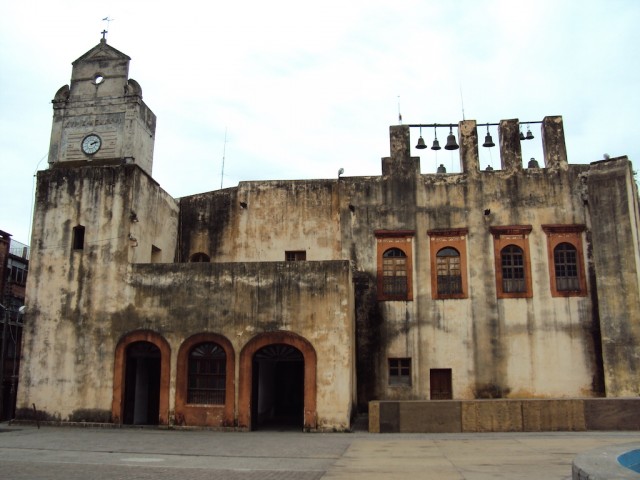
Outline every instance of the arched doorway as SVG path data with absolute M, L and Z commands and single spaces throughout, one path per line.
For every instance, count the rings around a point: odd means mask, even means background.
M 293 346 L 284 344 L 272 344 L 262 348 L 253 355 L 252 370 L 252 425 L 253 429 L 302 429 L 304 422 L 304 358 L 302 352 Z
M 171 351 L 169 345 L 163 337 L 154 332 L 146 330 L 138 330 L 130 333 L 121 338 L 115 349 L 114 380 L 113 388 L 112 417 L 114 423 L 119 423 L 145 425 L 168 424 L 170 373 L 170 363 Z
M 279 358 L 282 364 L 283 357 L 288 357 L 287 351 L 294 357 L 289 358 L 296 366 L 280 366 L 281 371 L 292 373 L 302 367 L 302 373 L 294 374 L 295 382 L 291 382 L 287 388 L 302 384 L 303 391 L 302 424 L 302 430 L 313 430 L 317 428 L 316 396 L 317 392 L 316 378 L 317 374 L 317 356 L 314 348 L 311 343 L 304 338 L 292 332 L 277 331 L 261 333 L 250 340 L 243 348 L 240 354 L 238 401 L 238 424 L 239 428 L 254 429 L 261 426 L 257 421 L 258 410 L 257 406 L 260 401 L 260 382 L 264 385 L 271 384 L 272 395 L 277 388 L 275 383 L 280 376 L 274 372 L 277 367 L 268 364 Z M 280 374 L 281 382 L 287 382 L 285 375 Z M 263 395 L 268 395 L 268 386 L 263 389 Z M 287 404 L 281 404 L 278 411 L 282 411 Z M 298 355 L 302 355 L 302 361 L 298 360 Z M 272 407 L 276 407 L 274 398 Z M 268 410 L 264 404 L 263 410 Z M 268 350 L 264 347 L 273 347 Z M 270 371 L 274 373 L 264 373 Z
M 142 425 L 153 425 L 158 424 L 159 414 L 161 358 L 160 348 L 149 342 L 139 341 L 126 346 L 126 363 L 124 397 L 123 424 Z

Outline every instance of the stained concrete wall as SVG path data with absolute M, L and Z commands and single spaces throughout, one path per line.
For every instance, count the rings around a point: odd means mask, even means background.
M 628 171 L 628 160 L 620 159 L 597 165 L 567 165 L 560 154 L 550 168 L 511 168 L 490 172 L 477 171 L 475 129 L 467 120 L 462 130 L 469 138 L 461 138 L 463 173 L 442 175 L 420 175 L 418 159 L 409 156 L 409 128 L 391 127 L 391 156 L 383 159 L 383 176 L 314 181 L 246 182 L 235 188 L 186 197 L 176 202 L 134 166 L 52 170 L 40 174 L 33 240 L 34 256 L 41 255 L 31 266 L 29 311 L 38 319 L 26 334 L 27 351 L 36 360 L 25 366 L 21 401 L 66 403 L 73 397 L 76 405 L 56 412 L 67 415 L 83 405 L 102 405 L 112 386 L 109 380 L 91 378 L 93 366 L 111 357 L 118 336 L 127 329 L 166 328 L 155 319 L 193 306 L 181 299 L 179 277 L 199 308 L 205 308 L 209 290 L 199 286 L 197 264 L 168 275 L 151 269 L 144 289 L 165 288 L 167 305 L 152 315 L 159 295 L 145 294 L 127 284 L 130 264 L 187 261 L 193 253 L 207 253 L 213 263 L 282 261 L 286 250 L 305 250 L 308 260 L 345 260 L 353 263 L 355 286 L 354 314 L 357 332 L 347 340 L 358 344 L 356 358 L 358 403 L 365 406 L 370 399 L 429 399 L 431 369 L 451 368 L 454 399 L 490 398 L 576 397 L 625 394 L 627 387 L 605 391 L 599 332 L 603 318 L 608 318 L 604 330 L 618 332 L 612 345 L 620 345 L 624 338 L 615 328 L 607 309 L 601 317 L 593 300 L 611 309 L 615 276 L 628 271 L 630 316 L 636 314 L 633 285 L 638 275 L 619 262 L 605 240 L 613 227 L 606 216 L 595 217 L 587 205 L 606 195 L 607 174 Z M 542 225 L 585 225 L 581 238 L 588 281 L 586 296 L 556 297 L 551 295 L 547 238 Z M 493 227 L 526 225 L 531 262 L 532 296 L 525 298 L 497 298 Z M 468 288 L 466 298 L 435 300 L 432 284 L 430 231 L 452 229 L 464 232 Z M 379 301 L 377 290 L 377 232 L 406 232 L 412 256 L 412 301 Z M 633 246 L 637 216 L 630 177 L 625 172 L 615 205 L 623 205 L 615 223 L 625 225 L 618 240 L 629 246 L 629 256 L 637 257 Z M 285 328 L 292 313 L 308 310 L 302 299 L 318 310 L 322 304 L 297 292 L 289 304 L 276 301 L 263 311 L 277 320 L 256 322 L 255 331 Z M 411 385 L 389 386 L 387 361 L 391 356 L 412 358 Z M 605 360 L 609 378 L 624 379 L 625 371 L 633 371 L 636 340 L 633 333 L 624 362 Z M 340 415 L 331 412 L 330 401 L 318 410 L 330 424 L 343 425 L 346 398 L 352 398 L 356 389 L 349 387 L 337 399 Z M 227 321 L 173 331 L 168 340 L 174 349 L 180 344 L 176 336 L 197 333 L 202 329 L 227 335 Z M 85 225 L 87 247 L 83 252 L 70 251 L 73 226 Z M 334 338 L 312 340 L 317 332 L 297 326 L 293 329 L 322 351 Z M 346 370 L 329 374 L 353 378 L 354 370 L 341 363 Z M 136 297 L 127 301 L 136 308 L 122 311 L 123 298 Z M 344 287 L 344 299 L 354 295 L 350 287 Z M 229 313 L 243 306 L 241 302 L 230 305 Z M 62 385 L 49 391 L 49 381 Z M 321 395 L 333 395 L 329 386 Z M 329 325 L 327 316 L 318 325 Z
M 640 394 L 640 384 L 638 380 L 640 369 L 640 283 L 640 248 L 638 234 L 639 219 L 637 190 L 630 162 L 625 157 L 593 163 L 587 180 L 588 202 L 593 240 L 593 260 L 597 283 L 597 297 L 602 339 L 602 350 L 606 390 L 608 396 L 636 396 Z
M 252 338 L 262 333 L 282 331 L 296 333 L 312 344 L 317 357 L 315 427 L 322 430 L 348 429 L 355 389 L 354 303 L 349 262 L 189 263 L 172 263 L 177 249 L 178 205 L 136 165 L 129 166 L 53 169 L 39 173 L 33 235 L 31 273 L 27 303 L 29 318 L 25 332 L 24 355 L 28 360 L 22 370 L 18 400 L 19 416 L 28 416 L 33 403 L 46 419 L 110 421 L 114 385 L 114 353 L 119 340 L 133 331 L 149 330 L 167 340 L 171 354 L 168 410 L 160 416 L 171 420 L 174 406 L 177 356 L 182 341 L 197 333 L 212 332 L 229 339 L 237 355 Z M 83 249 L 73 249 L 73 227 L 85 226 Z
M 369 410 L 369 431 L 373 433 L 412 433 L 507 432 L 520 431 L 536 432 L 559 431 L 620 430 L 640 430 L 640 418 L 637 414 L 640 404 L 640 399 L 538 399 L 516 400 L 409 401 L 372 401 Z
M 129 276 L 130 295 L 123 310 L 113 317 L 111 328 L 113 342 L 131 330 L 132 325 L 143 326 L 160 334 L 170 343 L 172 352 L 170 406 L 175 395 L 176 361 L 178 349 L 182 342 L 194 333 L 213 332 L 229 339 L 237 356 L 249 341 L 261 333 L 285 331 L 295 333 L 310 342 L 317 356 L 316 388 L 317 428 L 321 430 L 344 430 L 349 428 L 350 416 L 354 400 L 354 362 L 355 354 L 354 331 L 354 311 L 350 265 L 348 261 L 299 262 L 200 263 L 157 265 L 134 265 Z M 239 386 L 241 373 L 238 368 L 235 384 Z
M 553 168 L 523 169 L 515 164 L 519 157 L 509 149 L 520 140 L 507 137 L 518 135 L 518 127 L 507 129 L 501 140 L 508 160 L 504 170 L 486 172 L 477 170 L 477 140 L 467 138 L 478 133 L 467 120 L 461 142 L 462 165 L 470 171 L 444 175 L 418 175 L 419 162 L 408 156 L 408 127 L 391 127 L 392 157 L 383 159 L 383 176 L 372 178 L 342 178 L 341 190 L 343 253 L 348 253 L 359 271 L 364 272 L 368 307 L 360 307 L 358 339 L 363 344 L 358 353 L 373 361 L 359 369 L 359 376 L 376 385 L 359 383 L 359 388 L 371 398 L 429 399 L 429 372 L 431 368 L 452 368 L 454 398 L 468 399 L 480 397 L 545 397 L 598 395 L 602 393 L 601 369 L 598 357 L 597 319 L 590 296 L 553 298 L 550 286 L 547 238 L 541 226 L 547 224 L 587 224 L 588 214 L 583 201 L 589 165 L 568 165 L 559 153 L 549 161 Z M 413 231 L 413 301 L 375 302 L 376 249 L 374 233 L 376 229 Z M 532 225 L 528 237 L 531 257 L 533 297 L 529 298 L 497 299 L 494 245 L 491 226 Z M 434 300 L 431 278 L 429 230 L 460 228 L 468 229 L 466 239 L 469 291 L 465 299 Z M 411 387 L 389 387 L 386 374 L 388 357 L 411 357 L 413 370 Z M 589 234 L 582 236 L 586 252 L 591 248 Z M 559 140 L 548 133 L 548 143 Z M 590 266 L 587 253 L 581 261 Z
M 115 345 L 112 336 L 112 316 L 123 309 L 129 265 L 134 261 L 151 262 L 152 244 L 172 260 L 175 253 L 177 233 L 177 205 L 153 180 L 135 165 L 114 167 L 91 167 L 68 169 L 54 169 L 38 172 L 26 305 L 29 319 L 25 324 L 23 358 L 18 395 L 18 408 L 30 408 L 32 404 L 49 412 L 52 417 L 66 417 L 79 409 L 102 408 L 104 401 L 112 396 L 112 366 Z M 73 231 L 76 226 L 84 226 L 84 240 L 82 249 L 73 249 Z
M 588 200 L 594 190 L 589 183 L 592 175 L 629 168 L 627 159 L 617 159 L 604 167 L 568 164 L 561 117 L 546 117 L 541 126 L 546 168 L 522 168 L 518 120 L 505 120 L 500 125 L 500 145 L 503 170 L 479 171 L 477 131 L 474 120 L 460 123 L 461 174 L 420 174 L 420 159 L 410 156 L 410 127 L 403 126 L 390 128 L 390 156 L 382 159 L 382 175 L 373 177 L 344 177 L 334 180 L 247 182 L 234 188 L 181 198 L 180 261 L 186 261 L 195 252 L 205 252 L 214 261 L 282 260 L 285 250 L 305 250 L 308 259 L 349 259 L 355 265 L 358 385 L 359 404 L 364 407 L 371 398 L 402 399 L 429 399 L 431 368 L 451 368 L 455 399 L 618 395 L 619 389 L 605 391 L 595 279 L 606 271 L 594 269 L 595 252 L 611 252 L 605 261 L 611 271 L 625 268 L 610 258 L 615 252 L 595 234 L 603 227 L 593 222 Z M 531 228 L 526 237 L 531 265 L 531 296 L 527 298 L 498 298 L 493 228 L 516 225 Z M 430 230 L 464 229 L 468 288 L 466 299 L 435 300 L 432 285 Z M 379 301 L 377 291 L 377 263 L 376 232 L 407 231 L 412 253 L 412 301 Z M 582 295 L 553 297 L 550 274 L 549 247 L 544 225 L 579 226 L 586 289 Z M 411 386 L 388 386 L 388 357 L 411 357 L 412 379 Z M 619 189 L 622 204 L 635 205 L 632 185 L 628 182 Z M 620 219 L 631 233 L 637 231 L 637 221 L 629 215 Z M 620 239 L 633 246 L 634 237 Z M 603 217 L 603 226 L 614 223 Z M 635 336 L 629 344 L 638 345 Z
M 225 336 L 238 352 L 262 332 L 291 331 L 310 342 L 318 355 L 318 426 L 344 429 L 356 390 L 358 405 L 365 410 L 371 399 L 426 400 L 431 396 L 430 370 L 452 369 L 452 397 L 461 401 L 479 398 L 546 398 L 638 395 L 636 373 L 640 367 L 640 252 L 638 199 L 630 163 L 625 157 L 587 165 L 568 164 L 561 116 L 544 117 L 540 127 L 545 167 L 523 169 L 519 119 L 502 120 L 499 125 L 500 171 L 479 170 L 477 122 L 468 119 L 458 124 L 460 173 L 421 174 L 420 158 L 411 156 L 411 127 L 404 125 L 390 127 L 390 154 L 381 160 L 381 175 L 320 180 L 241 182 L 238 187 L 173 199 L 150 178 L 156 118 L 143 102 L 140 85 L 128 77 L 129 58 L 103 41 L 74 62 L 71 83 L 56 92 L 49 159 L 52 169 L 38 175 L 28 290 L 24 358 L 18 402 L 25 409 L 35 403 L 52 417 L 71 418 L 81 409 L 93 409 L 107 416 L 113 385 L 114 348 L 127 332 L 148 331 L 166 339 L 171 371 L 170 381 L 175 383 L 176 354 L 183 339 L 204 331 Z M 554 295 L 548 226 L 569 228 L 581 247 L 579 263 L 585 267 L 579 293 Z M 440 299 L 434 290 L 434 238 L 450 230 L 465 258 L 464 293 L 454 298 Z M 496 237 L 512 242 L 518 230 L 529 259 L 528 290 L 520 299 L 499 293 Z M 381 250 L 387 239 L 402 241 L 411 262 L 410 291 L 404 300 L 383 298 L 378 290 Z M 389 386 L 388 358 L 411 358 L 410 385 Z M 107 143 L 94 156 L 81 154 L 79 143 L 88 132 L 100 134 Z M 72 248 L 74 227 L 85 227 L 84 248 Z M 283 262 L 286 251 L 305 252 L 306 262 Z M 166 408 L 171 410 L 176 386 L 171 383 Z M 211 264 L 187 264 L 195 253 Z
M 181 239 L 179 249 L 180 261 L 188 261 L 194 253 L 205 252 L 214 262 L 239 261 L 285 261 L 285 251 L 305 251 L 307 260 L 326 260 L 344 258 L 340 255 L 341 241 L 339 226 L 340 215 L 338 182 L 327 180 L 310 180 L 306 181 L 267 181 L 241 182 L 238 187 L 180 198 Z

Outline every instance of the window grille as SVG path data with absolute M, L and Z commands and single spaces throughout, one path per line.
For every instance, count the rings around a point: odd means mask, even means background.
M 226 385 L 226 355 L 224 350 L 218 344 L 212 343 L 204 343 L 196 346 L 189 352 L 187 403 L 194 404 L 208 404 L 219 405 L 225 403 Z
M 554 250 L 554 257 L 556 280 L 556 289 L 559 291 L 580 291 L 580 286 L 578 274 L 577 252 L 575 247 L 568 243 L 560 243 Z
M 397 248 L 393 248 L 384 252 L 383 257 L 383 294 L 391 296 L 407 296 L 407 259 L 405 253 L 401 250 Z
M 442 295 L 458 294 L 462 293 L 462 283 L 461 270 L 460 255 L 458 251 L 450 247 L 442 248 L 436 255 L 437 267 L 437 294 Z
M 506 293 L 517 293 L 526 291 L 524 260 L 524 253 L 522 249 L 514 245 L 510 245 L 501 250 L 502 276 L 503 291 Z
M 388 358 L 389 372 L 389 385 L 411 385 L 411 358 Z

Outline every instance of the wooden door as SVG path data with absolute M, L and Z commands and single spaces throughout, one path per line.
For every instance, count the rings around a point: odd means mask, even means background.
M 452 391 L 452 369 L 430 369 L 430 398 L 433 400 L 445 400 L 453 398 Z

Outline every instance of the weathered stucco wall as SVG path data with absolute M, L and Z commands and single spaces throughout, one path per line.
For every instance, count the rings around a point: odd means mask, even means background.
M 461 173 L 420 175 L 420 160 L 410 156 L 409 127 L 391 127 L 391 156 L 382 159 L 382 176 L 301 182 L 248 182 L 240 187 L 182 199 L 182 259 L 201 249 L 211 254 L 212 260 L 251 261 L 263 258 L 278 259 L 284 250 L 307 250 L 307 258 L 350 259 L 356 268 L 358 367 L 358 390 L 360 406 L 371 398 L 429 399 L 431 369 L 451 368 L 454 398 L 593 396 L 615 393 L 613 389 L 605 392 L 595 284 L 594 250 L 612 251 L 604 241 L 594 245 L 587 183 L 595 168 L 590 165 L 568 165 L 560 117 L 547 117 L 541 126 L 547 168 L 523 168 L 516 120 L 501 122 L 500 146 L 503 170 L 479 171 L 477 132 L 474 121 L 461 122 Z M 468 291 L 464 299 L 436 300 L 432 287 L 430 230 L 465 229 Z M 411 241 L 413 300 L 380 302 L 376 290 L 377 266 L 376 235 L 380 231 L 407 231 Z M 531 226 L 526 238 L 529 252 L 531 295 L 526 298 L 498 298 L 493 227 Z M 579 226 L 586 291 L 577 296 L 552 296 L 548 237 L 542 227 L 547 225 Z M 412 357 L 412 386 L 388 387 L 388 357 Z M 631 184 L 626 184 L 618 190 L 633 205 Z M 634 233 L 636 223 L 628 217 L 622 219 Z M 338 236 L 331 249 L 326 247 L 331 236 Z M 212 221 L 214 211 L 220 220 Z
M 171 419 L 175 403 L 177 354 L 182 343 L 194 334 L 211 332 L 228 339 L 237 355 L 250 340 L 262 333 L 284 331 L 299 335 L 312 344 L 317 358 L 316 372 L 314 426 L 321 430 L 348 429 L 354 400 L 355 382 L 354 306 L 349 262 L 311 262 L 148 264 L 129 264 L 125 253 L 131 249 L 131 256 L 145 256 L 134 252 L 150 243 L 143 240 L 148 236 L 168 250 L 170 245 L 158 242 L 159 225 L 145 232 L 142 227 L 149 212 L 138 205 L 137 246 L 123 233 L 130 225 L 127 195 L 119 190 L 111 195 L 123 205 L 114 210 L 124 212 L 125 225 L 108 234 L 119 241 L 107 250 L 124 249 L 123 258 L 91 262 L 75 275 L 77 282 L 46 282 L 42 264 L 36 265 L 37 279 L 29 305 L 33 323 L 26 340 L 27 354 L 40 359 L 23 372 L 19 404 L 25 410 L 32 403 L 49 418 L 67 420 L 84 418 L 110 420 L 114 386 L 114 353 L 119 340 L 131 332 L 147 330 L 159 335 L 168 342 L 170 353 L 170 370 L 169 412 L 161 412 L 161 417 Z M 93 228 L 88 219 L 104 217 L 94 212 L 98 201 L 86 201 L 83 206 L 89 217 L 78 217 L 88 232 Z M 65 181 L 93 181 L 94 192 L 103 190 L 95 172 L 87 177 L 75 171 Z M 51 211 L 59 185 L 54 182 L 48 192 L 38 191 L 48 199 L 37 212 Z M 128 185 L 137 192 L 149 190 L 137 188 L 146 175 L 137 179 L 124 177 L 118 185 Z M 69 260 L 69 247 L 56 250 L 60 266 Z M 83 252 L 73 252 L 77 256 L 100 257 L 91 247 Z M 54 279 L 59 272 L 58 268 L 47 268 Z M 55 264 L 50 255 L 45 255 L 49 267 Z M 235 384 L 239 384 L 241 372 L 237 367 Z M 43 249 L 53 238 L 44 237 Z M 111 200 L 105 208 L 112 210 Z
M 307 345 L 314 359 L 313 405 L 305 405 L 305 427 L 346 430 L 354 400 L 363 409 L 371 399 L 423 400 L 431 397 L 431 370 L 451 369 L 453 398 L 543 398 L 635 395 L 640 336 L 637 319 L 640 311 L 637 197 L 628 160 L 623 158 L 587 165 L 568 165 L 557 116 L 542 123 L 547 168 L 522 168 L 515 120 L 501 122 L 502 171 L 479 171 L 475 121 L 461 123 L 461 173 L 421 175 L 419 159 L 410 156 L 409 127 L 391 127 L 391 156 L 382 159 L 382 176 L 328 180 L 244 182 L 237 187 L 173 200 L 136 166 L 56 168 L 39 175 L 28 300 L 29 323 L 25 335 L 25 361 L 18 401 L 23 409 L 34 403 L 52 417 L 72 420 L 92 410 L 94 419 L 117 417 L 119 384 L 116 353 L 124 337 L 153 335 L 165 353 L 166 396 L 162 402 L 161 421 L 171 421 L 176 410 L 179 347 L 195 335 L 216 334 L 234 355 L 233 404 L 223 412 L 194 414 L 187 420 L 251 428 L 249 401 L 251 362 L 242 352 L 255 352 L 265 335 L 291 334 L 295 345 Z M 553 290 L 551 230 L 577 238 L 583 285 L 578 293 L 559 295 Z M 441 300 L 435 291 L 434 255 L 442 238 L 450 236 L 463 254 L 464 295 Z M 496 255 L 501 245 L 517 241 L 526 248 L 528 291 L 518 299 L 500 292 Z M 380 292 L 381 253 L 387 245 L 403 245 L 408 253 L 410 290 L 406 300 L 382 298 Z M 410 384 L 390 386 L 388 358 L 411 358 Z M 85 230 L 84 246 L 73 249 L 73 229 L 81 224 Z M 305 252 L 306 262 L 284 262 L 286 251 Z M 209 262 L 189 262 L 196 253 Z
M 48 171 L 38 173 L 18 409 L 25 417 L 33 404 L 49 419 L 122 421 L 128 345 L 142 341 L 155 345 L 153 373 L 160 369 L 159 421 L 250 428 L 252 424 L 252 363 L 263 346 L 284 344 L 296 348 L 304 360 L 304 428 L 347 430 L 354 401 L 365 410 L 370 400 L 424 400 L 432 398 L 432 373 L 450 374 L 453 399 L 621 396 L 638 394 L 637 374 L 640 369 L 640 208 L 631 166 L 626 157 L 583 165 L 569 165 L 561 116 L 546 117 L 539 123 L 544 157 L 543 168 L 523 168 L 519 121 L 512 119 L 499 122 L 500 171 L 480 171 L 477 122 L 465 119 L 458 126 L 460 173 L 421 174 L 419 157 L 411 157 L 411 125 L 390 127 L 390 155 L 382 159 L 381 175 L 327 180 L 263 181 L 241 182 L 238 187 L 173 199 L 150 178 L 156 118 L 143 102 L 140 85 L 128 77 L 129 57 L 102 42 L 73 63 L 72 82 L 55 93 Z M 186 355 L 203 342 L 218 342 L 229 358 L 224 406 L 185 406 Z M 462 276 L 456 292 L 437 292 L 436 252 L 446 244 L 458 250 Z M 503 291 L 500 248 L 514 244 L 523 248 L 525 291 Z M 390 247 L 403 249 L 408 292 L 383 291 L 383 253 Z M 553 251 L 560 242 L 571 242 L 579 275 L 555 279 Z M 410 377 L 390 387 L 388 359 L 410 360 Z M 104 142 L 97 151 L 82 151 L 81 144 L 87 134 L 99 135 Z M 570 288 L 558 289 L 555 282 L 578 279 Z M 155 423 L 155 409 L 139 422 Z
M 623 158 L 594 163 L 588 179 L 588 195 L 594 247 L 593 254 L 597 285 L 597 297 L 602 335 L 602 351 L 607 394 L 613 396 L 639 396 L 640 384 L 638 380 L 640 373 L 640 291 L 638 287 L 640 271 L 640 248 L 638 242 L 638 204 L 637 191 L 630 162 Z
M 150 262 L 152 243 L 173 256 L 177 234 L 177 207 L 174 200 L 134 164 L 117 167 L 90 167 L 70 169 L 55 169 L 39 172 L 32 235 L 32 252 L 26 302 L 30 320 L 25 324 L 24 343 L 24 357 L 30 359 L 21 367 L 18 406 L 28 408 L 33 403 L 40 408 L 66 416 L 79 409 L 94 408 L 106 396 L 111 396 L 112 382 L 105 365 L 113 361 L 114 344 L 109 340 L 111 327 L 110 315 L 121 309 L 129 264 L 136 258 Z M 74 245 L 74 227 L 84 226 L 84 238 L 81 245 Z M 131 219 L 136 208 L 140 212 L 136 222 Z
M 506 170 L 483 172 L 478 170 L 446 175 L 417 175 L 419 163 L 408 155 L 408 128 L 391 127 L 392 157 L 383 159 L 383 176 L 374 178 L 341 178 L 343 253 L 347 252 L 364 276 L 360 299 L 370 306 L 359 307 L 359 390 L 367 392 L 369 398 L 429 399 L 429 371 L 433 368 L 452 368 L 453 398 L 590 396 L 603 394 L 598 318 L 593 309 L 591 296 L 555 297 L 551 295 L 547 238 L 542 224 L 583 225 L 589 222 L 584 200 L 589 165 L 566 165 L 566 158 L 551 158 L 548 162 L 553 168 L 523 169 L 505 145 Z M 376 253 L 374 232 L 378 229 L 413 231 L 413 301 L 375 302 Z M 532 294 L 531 298 L 497 299 L 494 245 L 491 226 L 532 225 L 527 238 L 530 251 Z M 469 283 L 467 299 L 435 300 L 432 292 L 429 230 L 468 229 L 465 241 Z M 412 357 L 412 385 L 388 387 L 387 357 Z M 589 230 L 581 235 L 587 276 L 592 278 L 592 262 L 587 253 L 593 249 Z M 461 164 L 478 167 L 477 160 L 466 158 Z
M 308 260 L 324 260 L 341 258 L 339 254 L 340 245 L 338 193 L 336 182 L 327 180 L 310 181 L 283 181 L 241 182 L 238 187 L 181 198 L 181 232 L 180 261 L 188 261 L 194 253 L 204 252 L 215 262 L 238 261 L 285 261 L 285 251 L 304 251 Z
M 176 354 L 181 343 L 191 335 L 203 332 L 217 333 L 228 339 L 237 355 L 255 336 L 282 331 L 298 334 L 312 344 L 317 357 L 317 429 L 348 429 L 354 397 L 354 310 L 349 261 L 309 262 L 198 263 L 161 265 L 133 265 L 130 277 L 130 295 L 125 308 L 113 318 L 111 340 L 115 341 L 136 326 L 142 326 L 160 334 L 169 342 L 172 351 L 171 378 L 176 379 Z M 172 379 L 170 395 L 171 409 L 175 395 L 175 383 Z M 247 375 L 238 368 L 236 374 L 236 386 L 240 383 L 240 375 Z M 236 405 L 240 402 L 236 394 Z

